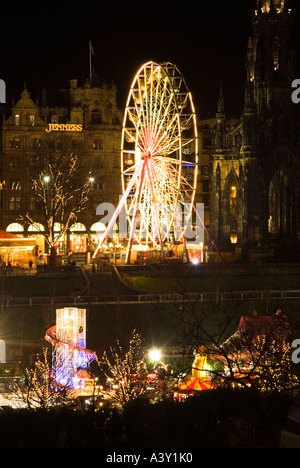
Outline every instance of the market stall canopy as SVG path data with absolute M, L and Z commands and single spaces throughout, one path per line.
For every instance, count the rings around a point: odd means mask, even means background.
M 263 335 L 268 335 L 273 334 L 277 336 L 287 336 L 290 332 L 290 328 L 287 316 L 281 315 L 280 310 L 276 315 L 264 316 L 254 315 L 249 317 L 243 316 L 241 317 L 239 325 L 238 330 L 241 334 L 247 334 L 252 336 Z
M 14 239 L 18 238 L 19 239 L 20 237 L 16 235 L 6 231 L 0 230 L 0 240 L 5 239 Z
M 195 392 L 200 391 L 215 389 L 216 387 L 212 382 L 205 380 L 201 380 L 193 378 L 189 380 L 182 383 L 178 386 L 175 389 L 176 392 L 181 393 L 191 393 Z

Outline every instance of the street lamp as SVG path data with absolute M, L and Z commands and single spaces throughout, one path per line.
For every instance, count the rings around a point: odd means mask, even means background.
M 161 351 L 157 349 L 153 349 L 149 351 L 149 356 L 150 360 L 156 362 L 160 360 L 161 356 Z
M 89 172 L 89 179 L 88 179 L 91 184 L 94 183 L 95 179 L 91 174 L 91 172 Z

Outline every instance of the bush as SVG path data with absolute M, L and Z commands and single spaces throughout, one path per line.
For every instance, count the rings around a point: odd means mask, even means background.
M 250 390 L 219 390 L 203 392 L 180 403 L 170 400 L 152 404 L 146 399 L 137 399 L 127 404 L 122 411 L 106 408 L 95 412 L 87 410 L 81 411 L 63 407 L 49 410 L 14 410 L 9 408 L 0 410 L 0 448 L 174 448 L 272 448 L 277 448 L 281 432 L 287 422 L 287 415 L 292 399 L 282 394 L 264 395 Z

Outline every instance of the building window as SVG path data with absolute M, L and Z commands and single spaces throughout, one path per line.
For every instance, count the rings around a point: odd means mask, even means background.
M 205 176 L 209 176 L 209 166 L 202 166 L 202 175 Z
M 29 206 L 30 204 L 30 211 L 35 211 L 36 209 L 36 198 L 35 196 L 31 196 L 30 199 Z
M 294 205 L 293 201 L 294 199 L 293 194 L 288 177 L 286 175 L 282 170 L 278 170 L 270 183 L 269 190 L 269 216 L 268 229 L 270 234 L 275 234 L 282 239 L 291 239 L 293 230 Z
M 237 187 L 235 186 L 231 186 L 230 195 L 230 228 L 231 232 L 233 232 L 237 231 Z
M 232 243 L 233 244 L 237 244 L 238 242 L 238 237 L 233 235 L 230 237 L 231 244 Z
M 59 122 L 59 116 L 55 114 L 54 113 L 51 117 L 51 123 L 56 124 L 60 123 Z
M 83 145 L 83 141 L 78 139 L 73 139 L 72 142 L 72 148 L 73 150 L 77 150 L 81 149 Z
M 9 148 L 21 148 L 21 139 L 19 138 L 10 138 L 9 141 Z
M 57 149 L 59 150 L 63 148 L 63 140 L 62 138 L 58 138 L 57 141 Z
M 30 125 L 33 126 L 35 125 L 35 117 L 32 113 L 30 116 Z
M 209 192 L 209 180 L 206 180 L 202 181 L 202 191 L 205 193 Z
M 97 110 L 93 110 L 91 113 L 91 124 L 102 124 L 102 116 L 101 111 Z
M 14 157 L 10 157 L 9 160 L 8 166 L 11 168 L 17 168 L 19 164 L 19 158 Z
M 102 182 L 97 182 L 99 183 L 95 183 L 93 186 L 93 189 L 96 190 L 103 190 L 104 188 L 104 183 Z
M 103 149 L 103 139 L 95 139 L 93 142 L 93 149 L 95 150 L 99 150 Z
M 17 114 L 15 116 L 15 125 L 18 126 L 20 125 L 20 116 L 21 115 Z
M 33 149 L 37 149 L 41 148 L 42 144 L 41 142 L 41 138 L 31 138 L 29 144 L 30 142 L 30 148 Z
M 12 211 L 19 211 L 21 207 L 21 197 L 17 196 L 19 197 L 12 196 L 14 197 L 10 197 L 9 202 L 9 210 Z
M 12 223 L 7 227 L 6 232 L 23 232 L 24 230 L 23 226 L 21 224 L 17 223 Z
M 13 190 L 21 190 L 21 185 L 20 181 L 12 181 L 11 184 L 10 189 Z
M 203 148 L 207 149 L 211 147 L 212 146 L 212 142 L 210 137 L 204 137 L 203 140 Z
M 50 138 L 48 139 L 46 144 L 48 149 L 53 150 L 55 149 L 55 142 L 53 138 Z

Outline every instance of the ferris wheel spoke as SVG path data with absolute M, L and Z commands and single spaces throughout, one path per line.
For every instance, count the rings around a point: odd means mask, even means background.
M 151 162 L 151 168 L 152 176 L 154 181 L 153 186 L 153 190 L 155 194 L 155 200 L 158 200 L 157 206 L 158 206 L 161 213 L 160 217 L 162 221 L 161 222 L 165 235 L 170 230 L 165 228 L 172 224 L 177 202 L 178 202 L 178 186 L 177 177 L 168 170 L 156 165 Z
M 153 111 L 152 123 L 155 128 L 156 121 L 157 122 L 158 121 L 160 117 L 160 113 L 162 109 L 161 102 L 163 102 L 164 97 L 166 88 L 165 83 L 164 85 L 162 94 L 161 95 L 160 85 L 160 81 L 157 81 L 155 92 L 155 101 Z
M 155 111 L 153 115 L 153 123 L 155 131 L 157 132 L 157 127 L 161 119 L 162 112 L 164 112 L 165 105 L 164 104 L 167 99 L 167 93 L 168 89 L 167 84 L 167 78 L 163 78 L 163 88 L 161 92 L 160 89 L 160 83 L 158 83 L 157 87 L 156 102 Z
M 179 116 L 175 115 L 173 117 L 166 127 L 162 133 L 161 131 L 156 134 L 155 143 L 154 147 L 156 152 L 159 152 L 166 148 L 170 147 L 171 148 L 177 143 L 180 141 L 180 136 L 178 133 L 178 129 L 176 125 L 176 124 L 178 117 Z M 160 145 L 163 143 L 163 146 Z
M 173 118 L 176 109 L 173 107 L 173 110 L 172 107 L 172 103 L 174 105 L 174 93 L 172 92 L 165 98 L 167 99 L 162 102 L 160 102 L 162 112 L 160 118 L 156 120 L 155 131 L 155 133 L 159 135 L 166 124 L 166 121 L 171 120 L 173 120 Z

